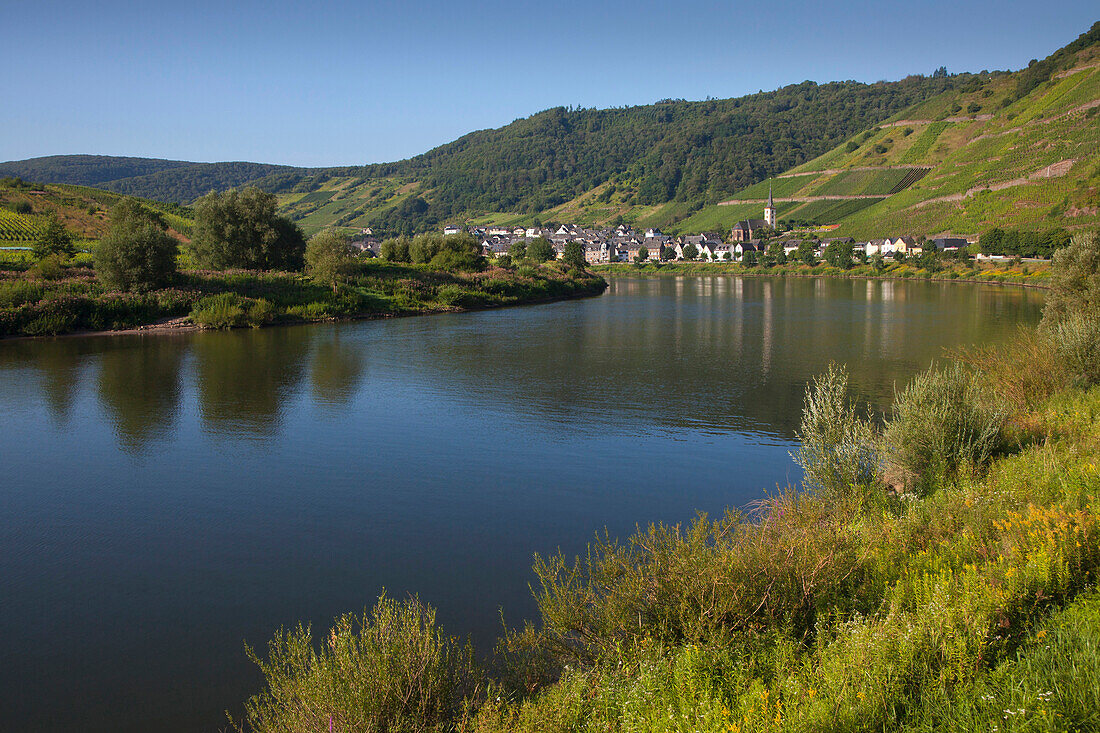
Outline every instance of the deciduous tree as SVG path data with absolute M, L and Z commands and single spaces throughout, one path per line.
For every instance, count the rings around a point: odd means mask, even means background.
M 296 224 L 276 213 L 276 197 L 255 187 L 249 187 L 242 190 L 233 190 L 223 193 L 213 192 L 199 199 L 195 206 L 195 221 L 190 249 L 195 262 L 201 267 L 216 269 L 238 268 L 296 270 L 302 269 L 305 244 L 303 234 Z
M 109 232 L 101 241 L 95 253 L 95 266 L 97 277 L 109 287 L 134 291 L 146 291 L 166 284 L 177 270 L 178 241 L 167 233 L 167 224 L 158 213 L 147 208 L 134 198 L 126 197 L 111 210 Z

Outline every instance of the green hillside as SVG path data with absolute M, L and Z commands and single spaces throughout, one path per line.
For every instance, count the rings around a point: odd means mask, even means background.
M 100 239 L 107 232 L 109 211 L 123 197 L 119 194 L 90 187 L 58 184 L 27 184 L 17 178 L 0 178 L 0 247 L 13 247 L 30 246 L 45 223 L 48 215 L 53 214 L 78 238 L 88 241 Z M 190 234 L 192 223 L 191 210 L 177 205 L 145 200 L 146 205 L 158 211 L 172 230 L 182 239 Z
M 1016 73 L 985 73 L 875 125 L 823 155 L 780 175 L 739 191 L 727 201 L 728 215 L 711 214 L 711 219 L 733 221 L 744 212 L 747 202 L 762 200 L 770 186 L 778 199 L 794 199 L 797 206 L 779 211 L 781 220 L 839 225 L 835 232 L 860 237 L 895 235 L 974 234 L 994 226 L 1039 229 L 1062 226 L 1074 229 L 1100 224 L 1100 116 L 1100 22 L 1078 40 L 1044 60 Z
M 895 234 L 975 233 L 990 225 L 1041 228 L 1056 220 L 1072 229 L 1097 223 L 1097 106 L 1100 102 L 1099 23 L 1068 46 L 1018 72 L 914 76 L 896 82 L 799 84 L 735 99 L 697 101 L 666 100 L 653 104 L 612 110 L 553 108 L 497 129 L 477 131 L 407 161 L 355 167 L 309 169 L 249 163 L 206 163 L 97 156 L 57 156 L 0 164 L 0 174 L 53 183 L 79 183 L 164 201 L 189 202 L 208 191 L 255 184 L 278 195 L 281 208 L 309 233 L 331 225 L 352 232 L 368 226 L 383 234 L 433 230 L 445 223 L 526 224 L 565 221 L 591 226 L 625 222 L 677 232 L 728 229 L 738 218 L 759 217 L 770 188 L 782 219 L 802 224 L 837 225 L 840 232 L 862 237 Z

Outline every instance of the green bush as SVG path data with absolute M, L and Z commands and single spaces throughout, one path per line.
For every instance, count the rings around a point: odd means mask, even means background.
M 414 732 L 447 729 L 462 713 L 477 691 L 478 674 L 475 667 L 471 645 L 445 635 L 436 624 L 435 610 L 414 598 L 399 602 L 382 596 L 372 610 L 341 616 L 316 646 L 309 626 L 280 633 L 268 643 L 266 660 L 248 648 L 248 654 L 264 673 L 266 688 L 247 702 L 245 718 L 249 730 L 258 733 L 300 733 L 304 731 L 371 731 Z
M 938 478 L 954 479 L 962 468 L 980 469 L 1000 447 L 1008 411 L 982 383 L 977 375 L 964 369 L 957 361 L 941 369 L 933 367 L 915 377 L 895 399 L 892 415 L 886 426 L 885 439 L 888 461 L 897 473 L 892 473 L 893 484 L 903 483 L 906 488 L 930 489 Z
M 43 297 L 44 290 L 39 284 L 25 280 L 14 280 L 12 281 L 0 282 L 0 308 L 9 308 L 39 301 Z
M 1075 312 L 1054 324 L 1048 331 L 1058 357 L 1064 365 L 1072 383 L 1078 386 L 1085 386 L 1100 383 L 1100 309 L 1092 311 Z
M 51 254 L 43 256 L 28 270 L 28 276 L 49 280 L 56 280 L 61 278 L 64 274 L 64 267 L 62 263 L 62 256 L 57 254 Z
M 801 447 L 793 456 L 804 471 L 806 483 L 823 491 L 826 496 L 836 498 L 853 491 L 865 492 L 875 481 L 879 473 L 878 437 L 869 417 L 860 417 L 848 394 L 848 376 L 846 368 L 831 363 L 826 373 L 816 378 L 807 389 L 801 424 L 798 434 Z
M 95 253 L 95 266 L 97 277 L 109 288 L 142 292 L 164 285 L 175 273 L 179 243 L 166 232 L 167 226 L 159 215 L 146 209 L 134 198 L 125 198 L 112 210 L 110 231 L 100 242 Z
M 233 293 L 220 293 L 202 299 L 196 303 L 190 314 L 191 319 L 195 324 L 208 328 L 225 329 L 246 326 L 258 327 L 272 321 L 275 316 L 275 308 L 268 300 L 247 298 Z

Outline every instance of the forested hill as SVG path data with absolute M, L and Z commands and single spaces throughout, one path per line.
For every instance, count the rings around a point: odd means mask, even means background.
M 721 200 L 744 186 L 814 158 L 856 132 L 966 80 L 969 75 L 950 77 L 943 73 L 934 77 L 912 76 L 900 81 L 866 84 L 855 82 L 803 83 L 735 99 L 696 101 L 670 100 L 644 106 L 605 110 L 553 108 L 498 129 L 478 131 L 406 161 L 355 168 L 289 172 L 268 178 L 262 185 L 279 193 L 309 193 L 333 176 L 359 178 L 344 194 L 356 199 L 355 184 L 374 188 L 380 178 L 417 182 L 419 195 L 384 208 L 381 201 L 366 202 L 364 222 L 390 230 L 427 226 L 464 213 L 502 211 L 530 214 L 547 210 L 609 181 L 633 196 L 632 203 L 653 204 L 676 200 L 699 206 Z
M 91 155 L 58 155 L 0 163 L 0 177 L 12 176 L 33 182 L 92 186 L 115 192 L 168 202 L 187 203 L 212 190 L 225 190 L 283 171 L 298 170 L 288 166 L 239 162 L 206 163 L 144 158 Z

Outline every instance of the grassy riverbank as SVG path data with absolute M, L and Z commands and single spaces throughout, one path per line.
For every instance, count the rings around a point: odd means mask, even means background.
M 786 731 L 1091 730 L 1100 725 L 1100 358 L 1100 311 L 1095 274 L 1100 264 L 1100 241 L 1084 239 L 1053 271 L 1044 325 L 1004 347 L 962 352 L 900 386 L 891 412 L 876 418 L 851 401 L 845 367 L 834 367 L 808 386 L 796 459 L 805 468 L 805 485 L 765 495 L 755 507 L 686 526 L 649 526 L 624 540 L 597 538 L 584 558 L 540 557 L 535 564 L 539 618 L 503 638 L 491 669 L 478 668 L 467 644 L 447 636 L 420 602 L 382 599 L 374 609 L 344 617 L 318 639 L 305 627 L 280 633 L 256 659 L 266 676 L 266 687 L 246 704 L 248 730 L 629 731 Z
M 430 266 L 369 260 L 356 263 L 336 292 L 298 273 L 246 271 L 182 271 L 170 286 L 141 293 L 112 291 L 102 284 L 89 266 L 62 266 L 49 273 L 38 273 L 15 264 L 0 270 L 0 336 L 30 336 L 137 328 L 176 318 L 200 327 L 221 328 L 344 318 L 383 317 L 488 308 L 599 294 L 607 285 L 600 276 L 563 267 L 556 263 L 508 268 L 490 267 L 481 271 L 441 271 Z
M 660 276 L 720 274 L 746 276 L 793 277 L 867 279 L 909 279 L 918 280 L 1003 283 L 1046 288 L 1049 277 L 1049 262 L 1011 263 L 982 263 L 950 264 L 935 270 L 924 269 L 914 264 L 890 264 L 881 269 L 875 269 L 871 264 L 854 266 L 846 270 L 821 263 L 811 267 L 801 263 L 790 263 L 783 265 L 746 267 L 738 263 L 675 262 L 637 264 L 627 263 L 599 264 L 592 267 L 593 271 L 610 276 Z

